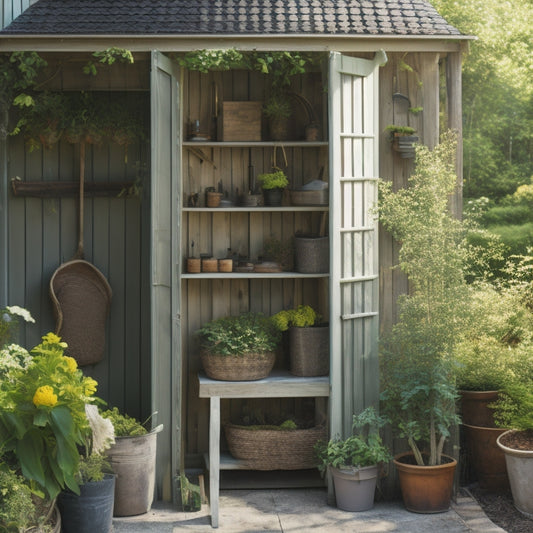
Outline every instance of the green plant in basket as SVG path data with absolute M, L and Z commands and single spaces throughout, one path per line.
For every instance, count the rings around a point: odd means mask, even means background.
M 281 333 L 271 319 L 260 313 L 249 312 L 238 316 L 224 317 L 214 320 L 206 324 L 196 332 L 202 348 L 212 354 L 228 356 L 237 356 L 249 353 L 264 353 L 274 351 L 280 342 L 281 338 Z
M 321 319 L 321 315 L 316 312 L 311 306 L 305 305 L 300 305 L 294 309 L 280 311 L 271 317 L 276 326 L 281 331 L 287 331 L 291 327 L 311 327 L 320 324 Z
M 289 184 L 288 178 L 284 172 L 280 169 L 274 169 L 274 171 L 270 173 L 264 173 L 258 175 L 258 179 L 260 183 L 263 190 L 267 190 L 281 188 L 281 189 L 286 188 Z

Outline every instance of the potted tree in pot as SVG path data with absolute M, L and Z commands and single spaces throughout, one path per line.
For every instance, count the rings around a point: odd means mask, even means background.
M 411 451 L 396 456 L 394 463 L 398 470 L 403 498 L 407 509 L 416 512 L 441 512 L 449 509 L 456 460 L 443 453 L 444 445 L 450 434 L 450 428 L 460 422 L 455 410 L 457 394 L 452 354 L 454 346 L 467 322 L 468 292 L 464 277 L 467 249 L 461 223 L 452 216 L 447 207 L 448 199 L 455 189 L 456 179 L 454 167 L 455 137 L 450 132 L 441 139 L 441 143 L 431 151 L 426 147 L 418 147 L 415 169 L 406 188 L 394 193 L 390 182 L 380 182 L 379 220 L 401 245 L 398 263 L 411 282 L 412 291 L 398 300 L 400 320 L 383 339 L 381 358 L 382 396 L 384 413 L 388 416 L 397 435 L 406 439 Z
M 323 323 L 321 316 L 309 305 L 300 305 L 293 309 L 280 311 L 271 317 L 280 331 L 289 331 L 290 373 L 299 376 L 320 376 L 329 374 L 329 325 Z
M 149 511 L 153 501 L 155 482 L 155 475 L 157 440 L 157 435 L 163 428 L 162 424 L 150 431 L 142 424 L 134 418 L 120 412 L 115 406 L 113 409 L 102 411 L 102 416 L 112 422 L 115 432 L 115 441 L 106 452 L 112 471 L 117 475 L 113 513 L 114 516 L 127 516 L 143 514 Z
M 319 461 L 319 470 L 323 475 L 327 469 L 331 471 L 334 483 L 337 506 L 341 509 L 348 511 L 364 511 L 372 508 L 380 463 L 387 462 L 391 459 L 391 454 L 382 441 L 378 430 L 388 422 L 384 418 L 379 416 L 373 407 L 368 407 L 358 415 L 353 415 L 353 435 L 344 440 L 338 439 L 332 439 L 327 442 L 319 442 L 315 447 Z
M 275 361 L 275 351 L 281 340 L 281 333 L 270 318 L 260 313 L 249 312 L 236 316 L 223 317 L 209 322 L 197 331 L 201 347 L 201 361 L 207 376 L 213 379 L 235 381 L 257 380 L 265 378 L 273 368 Z

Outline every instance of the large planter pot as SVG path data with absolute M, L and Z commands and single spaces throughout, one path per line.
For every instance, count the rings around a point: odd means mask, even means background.
M 511 446 L 509 440 L 516 433 L 520 433 L 513 430 L 509 430 L 500 435 L 497 440 L 498 445 L 504 453 L 511 490 L 515 507 L 523 514 L 533 519 L 533 449 L 529 450 L 516 449 Z
M 263 379 L 268 376 L 274 365 L 275 361 L 275 352 L 257 353 L 232 356 L 227 356 L 202 352 L 201 357 L 202 364 L 207 376 L 214 380 L 233 381 L 246 381 Z
M 503 452 L 497 444 L 497 438 L 508 430 L 499 428 L 480 427 L 463 424 L 465 435 L 466 445 L 468 456 L 468 460 L 471 461 L 477 476 L 480 487 L 490 491 L 501 491 L 508 490 L 509 485 L 505 457 Z
M 295 236 L 295 271 L 302 273 L 325 273 L 329 272 L 329 237 L 305 236 Z
M 157 435 L 163 428 L 162 424 L 151 432 L 141 436 L 121 437 L 116 437 L 115 442 L 107 452 L 111 466 L 116 476 L 113 516 L 129 516 L 143 514 L 150 511 L 154 495 L 157 440 Z
M 58 496 L 58 505 L 61 515 L 62 533 L 107 533 L 111 531 L 112 525 L 115 483 L 115 475 L 106 475 L 102 481 L 86 483 L 80 486 L 80 496 L 70 491 L 63 491 Z
M 437 513 L 449 510 L 452 493 L 454 474 L 457 465 L 457 461 L 451 457 L 443 455 L 443 459 L 448 462 L 435 466 L 420 466 L 415 464 L 414 456 L 411 451 L 395 456 L 394 463 L 399 475 L 401 491 L 405 507 L 410 511 L 420 513 Z
M 495 428 L 496 426 L 494 422 L 493 410 L 488 406 L 498 400 L 498 391 L 463 391 L 459 391 L 461 402 L 461 414 L 462 422 L 471 426 Z
M 306 377 L 329 375 L 329 326 L 316 326 L 312 327 L 289 327 L 290 371 L 293 375 Z
M 377 465 L 360 468 L 346 466 L 339 469 L 334 467 L 330 467 L 334 483 L 336 502 L 338 508 L 347 511 L 365 511 L 373 508 L 378 471 Z

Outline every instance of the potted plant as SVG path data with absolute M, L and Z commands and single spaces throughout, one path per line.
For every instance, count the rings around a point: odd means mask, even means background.
M 293 309 L 280 311 L 271 318 L 281 331 L 289 331 L 290 373 L 299 376 L 320 376 L 329 374 L 329 325 L 322 323 L 321 317 L 310 305 L 300 305 Z
M 521 375 L 502 395 L 498 402 L 495 416 L 498 424 L 504 427 L 512 428 L 499 436 L 496 443 L 504 453 L 511 490 L 515 507 L 522 513 L 531 518 L 533 517 L 533 394 L 531 387 L 533 373 L 529 367 L 529 372 L 525 375 Z
M 127 516 L 143 514 L 149 511 L 153 501 L 155 482 L 155 475 L 157 440 L 157 435 L 163 428 L 162 424 L 149 431 L 137 419 L 121 413 L 116 407 L 101 412 L 104 418 L 112 422 L 115 433 L 115 441 L 106 452 L 112 471 L 117 475 L 113 513 L 114 516 Z
M 319 470 L 323 475 L 328 468 L 333 477 L 337 506 L 341 509 L 348 511 L 364 511 L 372 508 L 377 480 L 379 464 L 390 460 L 392 456 L 380 437 L 379 429 L 387 423 L 385 419 L 379 416 L 373 407 L 369 407 L 357 415 L 353 415 L 353 434 L 345 439 L 335 438 L 326 443 L 321 441 L 315 447 L 319 461 Z
M 267 206 L 281 206 L 282 202 L 283 194 L 284 189 L 290 184 L 284 171 L 278 168 L 274 168 L 272 172 L 268 173 L 263 173 L 258 175 L 258 180 L 263 191 L 264 203 Z
M 393 149 L 399 153 L 401 158 L 415 158 L 415 153 L 414 144 L 418 142 L 419 138 L 415 135 L 416 131 L 413 127 L 405 126 L 389 125 L 384 129 L 389 133 Z
M 459 423 L 455 408 L 457 394 L 454 372 L 453 349 L 463 330 L 468 308 L 468 293 L 464 273 L 468 249 L 460 222 L 453 218 L 447 207 L 449 195 L 455 190 L 456 178 L 454 167 L 455 137 L 449 132 L 432 151 L 423 146 L 418 147 L 415 169 L 409 179 L 409 186 L 397 192 L 393 191 L 391 182 L 380 182 L 379 220 L 401 245 L 399 256 L 400 267 L 410 280 L 413 291 L 399 299 L 399 320 L 383 338 L 380 359 L 381 367 L 383 412 L 391 421 L 393 429 L 398 436 L 407 439 L 411 452 L 396 455 L 394 462 L 398 471 L 403 498 L 407 509 L 416 512 L 441 512 L 449 509 L 456 460 L 443 453 L 444 445 L 450 434 L 450 427 Z
M 81 456 L 76 474 L 76 481 L 79 487 L 77 491 L 67 489 L 60 492 L 58 496 L 58 505 L 61 513 L 63 533 L 88 533 L 96 531 L 107 533 L 112 530 L 112 523 L 116 477 L 111 468 L 105 452 L 114 441 L 114 429 L 111 421 L 103 418 L 99 413 L 96 405 L 87 404 L 85 408 L 89 429 L 84 436 L 84 451 Z
M 264 115 L 269 119 L 269 124 L 270 138 L 275 141 L 286 141 L 289 137 L 289 120 L 292 114 L 292 108 L 287 94 L 280 93 L 271 95 L 264 105 L 263 110 Z
M 196 332 L 200 342 L 202 364 L 208 377 L 213 379 L 234 381 L 257 380 L 268 376 L 275 362 L 275 351 L 281 340 L 281 333 L 276 327 L 272 320 L 260 313 L 249 312 L 236 316 L 223 317 L 209 322 Z

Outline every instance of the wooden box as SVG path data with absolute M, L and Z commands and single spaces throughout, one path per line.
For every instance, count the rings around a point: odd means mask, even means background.
M 229 102 L 222 102 L 221 109 L 221 113 L 218 123 L 219 127 L 218 136 L 218 140 L 223 141 L 261 141 L 261 126 L 262 102 L 252 101 L 231 101 Z

